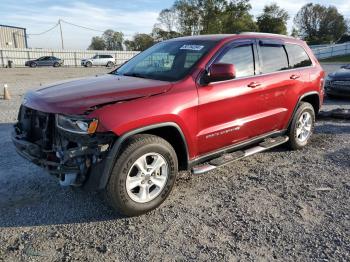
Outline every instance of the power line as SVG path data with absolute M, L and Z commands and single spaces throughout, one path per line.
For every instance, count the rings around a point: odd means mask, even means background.
M 43 32 L 34 34 L 35 33 L 31 34 L 26 34 L 29 35 L 42 35 L 56 28 L 59 24 L 60 23 L 56 23 L 54 26 Z
M 61 19 L 61 21 L 67 24 L 78 27 L 88 30 L 99 32 L 102 32 L 103 34 L 104 31 L 91 28 L 75 24 L 71 23 Z

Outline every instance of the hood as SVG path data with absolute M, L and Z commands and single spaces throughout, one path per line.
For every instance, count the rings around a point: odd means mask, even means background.
M 350 80 L 350 69 L 344 69 L 346 68 L 342 69 L 341 69 L 333 73 L 329 74 L 329 77 L 333 79 L 345 80 L 346 79 Z
M 44 112 L 70 114 L 82 114 L 94 106 L 151 96 L 167 92 L 171 87 L 171 83 L 169 82 L 132 77 L 124 76 L 119 76 L 112 74 L 103 75 L 92 77 L 73 80 L 47 86 L 38 90 L 27 93 L 24 99 L 23 104 L 28 107 Z

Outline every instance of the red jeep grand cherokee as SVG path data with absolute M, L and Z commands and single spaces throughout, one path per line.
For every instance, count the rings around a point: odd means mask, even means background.
M 300 149 L 307 145 L 314 128 L 315 116 L 323 101 L 324 71 L 306 44 L 300 40 L 280 35 L 252 33 L 243 33 L 236 35 L 209 35 L 178 38 L 159 43 L 138 55 L 111 73 L 49 86 L 27 94 L 24 99 L 13 135 L 13 141 L 19 154 L 58 177 L 62 185 L 82 186 L 90 190 L 104 190 L 113 207 L 123 214 L 131 216 L 142 214 L 159 206 L 169 194 L 174 184 L 178 170 L 190 170 L 195 174 L 203 173 L 234 161 L 288 142 L 291 149 Z

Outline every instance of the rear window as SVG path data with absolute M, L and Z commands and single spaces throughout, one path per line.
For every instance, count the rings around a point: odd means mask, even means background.
M 305 51 L 304 48 L 298 45 L 294 44 L 286 44 L 285 47 L 287 51 L 289 60 L 289 67 L 291 68 L 295 68 L 304 67 L 312 65 L 312 63 L 309 57 Z
M 261 52 L 262 67 L 261 69 L 262 73 L 267 73 L 284 70 L 288 69 L 288 62 L 287 55 L 283 46 L 281 45 L 261 45 L 260 48 Z

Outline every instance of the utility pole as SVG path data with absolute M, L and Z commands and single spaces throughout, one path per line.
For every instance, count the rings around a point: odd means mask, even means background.
M 58 20 L 58 21 L 60 29 L 61 41 L 61 46 L 63 50 L 64 48 L 63 33 L 62 32 L 61 19 Z

